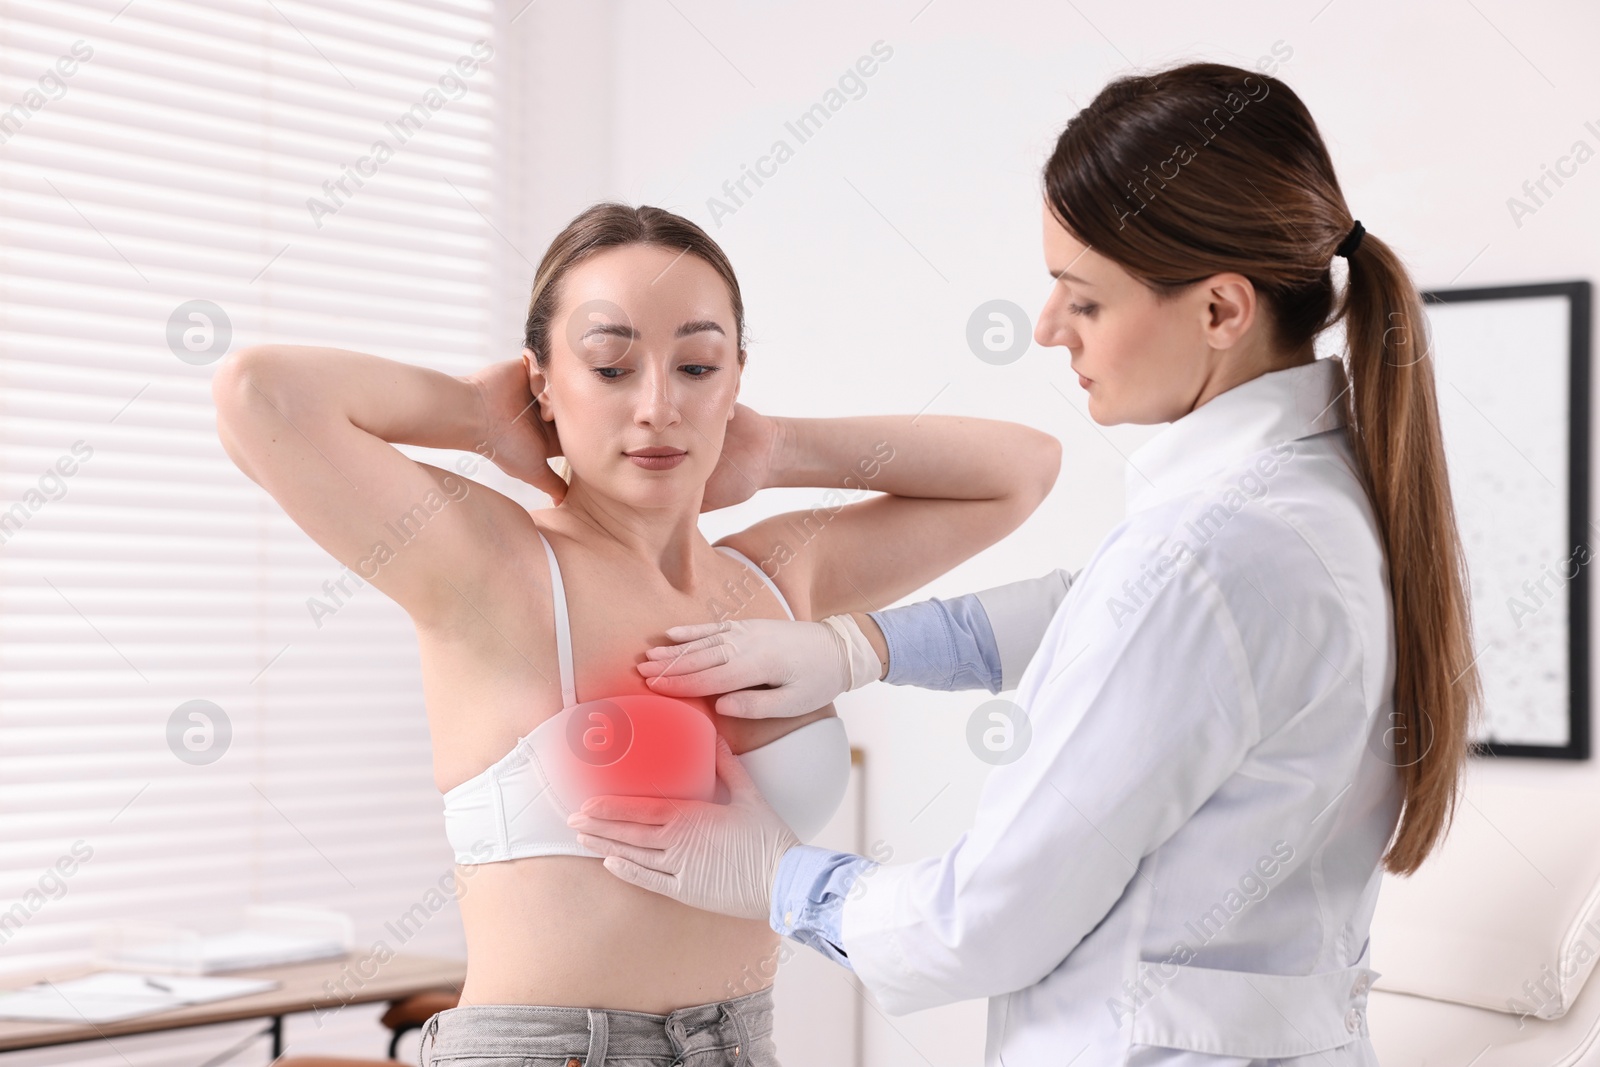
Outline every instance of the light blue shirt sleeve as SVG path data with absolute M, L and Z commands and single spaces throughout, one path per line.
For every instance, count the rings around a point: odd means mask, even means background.
M 868 614 L 883 631 L 890 660 L 884 682 L 948 691 L 984 688 L 993 694 L 1014 687 L 1076 575 L 1059 569 L 1051 574 L 945 600 L 936 598 Z M 859 880 L 880 865 L 864 857 L 808 845 L 795 845 L 784 854 L 774 879 L 769 924 L 774 931 L 810 946 L 838 964 L 854 969 L 841 943 L 842 906 Z
M 852 967 L 843 949 L 840 929 L 843 904 L 857 878 L 877 865 L 874 861 L 855 855 L 807 845 L 795 845 L 783 855 L 774 881 L 769 923 L 774 931 L 810 946 L 835 962 Z
M 947 600 L 935 598 L 885 610 L 867 612 L 884 634 L 889 656 L 885 682 L 949 691 L 983 688 L 995 693 L 1015 688 L 1040 645 L 1047 628 L 1080 573 L 1058 569 L 1040 577 L 1021 580 Z
M 885 683 L 948 691 L 982 688 L 998 694 L 1002 677 L 999 653 L 991 624 L 976 592 L 948 600 L 935 598 L 881 611 L 866 612 L 883 631 L 889 654 Z

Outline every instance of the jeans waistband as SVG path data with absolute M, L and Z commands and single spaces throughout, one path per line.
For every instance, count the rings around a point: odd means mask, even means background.
M 609 1009 L 537 1005 L 472 1005 L 444 1010 L 432 1016 L 424 1028 L 419 1060 L 424 1066 L 456 1057 L 502 1055 L 576 1058 L 587 1067 L 599 1067 L 611 1057 L 665 1057 L 680 1059 L 697 1052 L 739 1048 L 734 1061 L 743 1065 L 754 1040 L 772 1034 L 773 1020 L 771 988 L 732 999 L 679 1009 L 665 1015 Z

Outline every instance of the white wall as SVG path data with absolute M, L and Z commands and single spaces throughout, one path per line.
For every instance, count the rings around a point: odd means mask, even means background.
M 1590 4 L 1481 0 L 1453 5 L 1340 0 L 1293 3 L 960 3 L 956 0 L 738 4 L 721 0 L 635 0 L 577 5 L 544 0 L 517 21 L 549 44 L 530 114 L 537 221 L 529 226 L 530 259 L 579 208 L 604 196 L 664 206 L 698 220 L 724 245 L 740 274 L 754 340 L 741 398 L 765 413 L 804 416 L 926 411 L 1019 420 L 1057 435 L 1067 457 L 1054 494 L 1019 531 L 917 594 L 948 596 L 1082 562 L 1123 512 L 1123 457 L 1154 429 L 1093 426 L 1063 352 L 1034 348 L 1009 367 L 979 362 L 964 343 L 966 320 L 978 303 L 1001 296 L 1035 312 L 1048 288 L 1039 244 L 1039 168 L 1063 123 L 1117 73 L 1206 58 L 1251 67 L 1276 47 L 1293 53 L 1277 70 L 1317 116 L 1355 217 L 1402 252 L 1423 288 L 1593 278 L 1600 270 L 1600 162 L 1589 162 L 1536 214 L 1515 225 L 1505 201 L 1581 138 L 1600 148 L 1584 121 L 1600 122 L 1600 75 L 1588 51 L 1600 34 L 1600 10 Z M 941 695 L 881 687 L 840 700 L 854 740 L 870 752 L 867 838 L 888 844 L 898 861 L 943 851 L 967 823 L 986 769 L 965 747 L 962 725 L 987 693 Z M 983 1005 L 971 1003 L 895 1019 L 867 1010 L 866 1062 L 883 1067 L 979 1063 Z M 880 40 L 894 51 L 814 137 L 801 144 L 786 128 Z M 1600 787 L 1597 765 L 1503 759 L 1473 770 L 1486 781 Z M 733 214 L 715 220 L 709 201 L 763 156 L 780 137 L 797 149 Z M 715 535 L 817 495 L 791 489 L 707 520 Z M 1506 388 L 1517 388 L 1515 353 L 1508 353 Z

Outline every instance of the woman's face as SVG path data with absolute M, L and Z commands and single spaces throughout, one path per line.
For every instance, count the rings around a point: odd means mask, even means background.
M 549 330 L 551 357 L 542 373 L 525 349 L 532 391 L 539 400 L 540 417 L 554 422 L 574 480 L 601 494 L 635 506 L 650 507 L 680 503 L 703 488 L 718 463 L 728 420 L 732 417 L 740 379 L 738 339 L 728 286 L 711 266 L 696 255 L 644 244 L 609 248 L 573 266 L 560 283 L 559 305 Z M 662 459 L 646 460 L 641 452 L 666 453 Z
M 1158 300 L 1153 291 L 1113 261 L 1081 243 L 1058 220 L 1045 201 L 1043 209 L 1043 244 L 1047 270 L 1055 280 L 1035 324 L 1034 341 L 1043 346 L 1067 347 L 1072 357 L 1071 364 L 1087 394 L 1090 415 L 1099 424 L 1171 422 L 1239 381 L 1243 359 L 1254 358 L 1255 290 L 1241 274 L 1220 274 L 1192 286 L 1169 300 Z

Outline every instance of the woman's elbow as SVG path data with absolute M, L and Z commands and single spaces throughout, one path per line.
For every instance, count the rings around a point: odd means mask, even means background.
M 1016 484 L 1009 495 L 1016 506 L 1018 525 L 1032 514 L 1051 492 L 1059 475 L 1062 456 L 1061 441 L 1048 433 L 1028 428 L 1026 439 L 1016 451 L 1013 468 Z
M 1042 431 L 1035 431 L 1039 442 L 1029 453 L 1033 461 L 1033 478 L 1030 484 L 1035 494 L 1034 503 L 1035 507 L 1047 497 L 1053 488 L 1060 472 L 1063 451 L 1060 440 Z
M 270 345 L 254 345 L 233 350 L 216 364 L 211 381 L 211 392 L 215 408 L 217 435 L 225 453 L 243 473 L 254 480 L 252 455 L 261 440 L 270 438 L 277 428 L 266 431 L 261 414 L 266 410 L 262 402 L 271 403 L 270 395 L 272 388 L 269 383 L 274 353 Z
M 259 381 L 272 356 L 272 348 L 268 345 L 251 345 L 233 350 L 217 363 L 211 379 L 211 392 L 219 413 L 234 406 L 248 396 L 251 386 Z
M 291 346 L 261 344 L 245 346 L 231 352 L 216 365 L 211 382 L 211 392 L 219 420 L 229 419 L 243 423 L 259 414 L 270 414 L 276 417 L 267 421 L 281 421 L 286 411 L 296 411 L 295 421 L 305 417 L 307 403 L 318 399 L 319 382 L 311 372 L 313 365 Z

